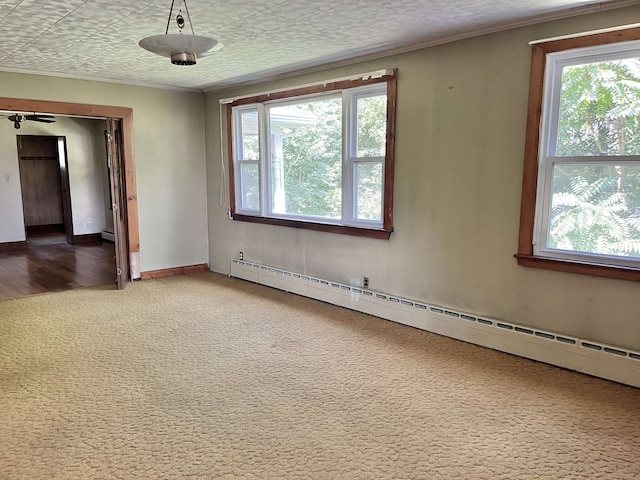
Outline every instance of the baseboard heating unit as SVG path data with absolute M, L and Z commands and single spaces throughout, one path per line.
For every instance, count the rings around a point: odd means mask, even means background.
M 102 239 L 107 240 L 113 242 L 115 242 L 115 237 L 114 232 L 112 232 L 108 230 L 103 230 L 101 233 L 101 235 Z
M 509 322 L 498 320 L 395 295 L 352 286 L 274 267 L 235 259 L 231 259 L 230 276 L 311 298 L 438 334 L 512 354 L 640 388 L 640 352 L 549 331 L 545 331 Z

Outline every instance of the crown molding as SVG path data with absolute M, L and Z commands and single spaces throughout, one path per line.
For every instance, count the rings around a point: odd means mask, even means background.
M 527 19 L 501 23 L 486 28 L 471 30 L 440 38 L 409 44 L 400 47 L 375 51 L 353 56 L 343 55 L 319 62 L 307 62 L 293 66 L 279 68 L 226 80 L 202 87 L 203 93 L 208 94 L 232 88 L 239 88 L 298 76 L 313 73 L 331 68 L 335 68 L 383 58 L 476 37 L 573 17 L 622 8 L 639 4 L 638 0 L 614 0 L 610 2 L 600 2 L 551 13 L 541 15 Z M 616 28 L 624 28 L 627 26 L 621 26 Z
M 184 87 L 166 84 L 157 84 L 145 82 L 128 81 L 99 77 L 95 77 L 79 75 L 67 74 L 56 72 L 51 72 L 28 69 L 9 68 L 0 66 L 0 72 L 42 76 L 69 79 L 85 81 L 115 84 L 130 86 L 187 92 L 192 92 L 202 93 L 202 89 L 194 87 Z

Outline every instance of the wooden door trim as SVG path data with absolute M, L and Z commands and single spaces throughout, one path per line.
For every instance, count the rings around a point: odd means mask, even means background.
M 117 281 L 118 289 L 124 289 L 129 277 L 126 273 L 130 271 L 129 264 L 127 240 L 125 234 L 127 228 L 126 193 L 122 157 L 123 153 L 122 128 L 122 121 L 119 119 L 109 118 L 106 120 L 107 132 L 107 137 L 106 141 L 107 149 L 107 159 L 110 166 L 109 172 L 110 180 L 110 191 L 113 207 L 112 212 L 114 231 L 116 242 L 116 257 Z
M 134 253 L 139 253 L 140 249 L 136 177 L 134 142 L 133 133 L 133 108 L 123 107 L 63 102 L 0 97 L 0 110 L 8 111 L 37 112 L 51 114 L 93 117 L 114 118 L 122 120 L 123 153 L 122 158 L 125 176 L 125 186 L 127 210 L 129 254 Z
M 27 250 L 28 246 L 27 241 L 18 241 L 14 242 L 6 242 L 0 243 L 0 253 L 19 251 Z

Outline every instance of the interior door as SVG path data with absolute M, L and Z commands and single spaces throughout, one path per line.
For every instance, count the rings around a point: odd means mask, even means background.
M 117 283 L 118 289 L 124 289 L 129 279 L 127 228 L 126 195 L 124 188 L 124 170 L 122 167 L 122 128 L 121 119 L 107 118 L 107 160 L 109 165 L 111 192 L 115 241 L 115 254 L 117 274 Z
M 17 140 L 21 186 L 23 204 L 24 222 L 28 237 L 30 227 L 51 228 L 56 231 L 58 227 L 64 228 L 64 218 L 61 174 L 58 161 L 57 148 L 57 138 L 49 136 L 30 136 L 18 135 Z

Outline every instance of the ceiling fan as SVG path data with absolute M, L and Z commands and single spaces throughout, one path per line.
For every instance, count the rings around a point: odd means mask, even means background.
M 44 123 L 55 123 L 55 117 L 51 115 L 41 114 L 37 114 L 13 114 L 4 117 L 14 124 L 14 128 L 19 130 L 21 127 L 21 123 L 25 121 L 34 121 Z

